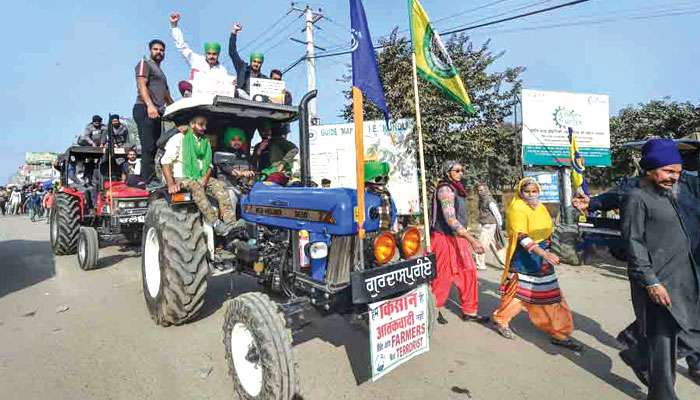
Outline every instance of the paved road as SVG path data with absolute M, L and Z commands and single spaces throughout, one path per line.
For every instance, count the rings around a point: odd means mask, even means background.
M 101 249 L 100 268 L 86 273 L 77 267 L 75 256 L 53 257 L 48 242 L 48 225 L 30 222 L 26 217 L 0 217 L 0 398 L 5 399 L 232 399 L 233 391 L 224 360 L 221 327 L 226 299 L 256 287 L 246 278 L 237 279 L 231 292 L 227 275 L 211 279 L 204 318 L 181 327 L 161 328 L 153 324 L 144 306 L 140 275 L 140 260 L 132 250 L 113 246 Z M 524 314 L 512 325 L 519 339 L 507 342 L 487 327 L 459 321 L 454 314 L 447 315 L 450 323 L 434 332 L 430 353 L 419 356 L 375 383 L 367 381 L 368 346 L 365 331 L 336 316 L 323 320 L 295 339 L 304 399 L 314 399 L 507 399 L 644 399 L 641 385 L 618 358 L 614 336 L 632 317 L 624 268 L 600 263 L 593 267 L 560 267 L 560 276 L 565 295 L 575 314 L 576 336 L 587 348 L 579 355 L 550 346 L 546 337 L 531 326 Z M 481 308 L 488 313 L 498 305 L 495 287 L 499 271 L 492 268 L 481 275 Z M 700 388 L 681 374 L 678 384 L 680 398 L 691 399 L 699 397 Z

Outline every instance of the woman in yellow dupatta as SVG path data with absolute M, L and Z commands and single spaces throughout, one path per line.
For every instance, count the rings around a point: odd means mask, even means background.
M 553 223 L 548 211 L 539 200 L 541 190 L 537 181 L 531 178 L 524 178 L 518 183 L 515 195 L 507 210 L 507 230 L 509 241 L 505 269 L 502 276 L 500 291 L 502 295 L 500 307 L 493 313 L 493 320 L 499 333 L 506 338 L 515 339 L 509 325 L 510 321 L 524 309 L 535 327 L 551 335 L 551 343 L 577 351 L 581 350 L 583 346 L 569 338 L 574 329 L 572 316 L 567 304 L 562 295 L 553 265 L 559 265 L 559 258 L 550 251 L 550 240 L 553 230 Z

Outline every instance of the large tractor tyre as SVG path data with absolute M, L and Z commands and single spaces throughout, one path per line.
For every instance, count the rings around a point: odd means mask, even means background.
M 223 329 L 226 358 L 230 374 L 234 382 L 234 389 L 240 399 L 251 400 L 273 399 L 278 400 L 290 400 L 297 397 L 299 389 L 298 378 L 292 342 L 291 330 L 286 326 L 285 318 L 278 306 L 266 295 L 256 291 L 238 296 L 230 303 L 226 312 Z
M 77 253 L 78 263 L 81 269 L 86 271 L 94 269 L 97 265 L 99 249 L 99 243 L 98 234 L 94 227 L 80 227 L 79 233 Z
M 582 264 L 582 257 L 576 249 L 581 240 L 577 225 L 557 225 L 554 230 L 551 241 L 551 250 L 560 257 L 561 262 L 571 265 L 577 266 Z
M 77 198 L 59 192 L 55 197 L 54 206 L 50 219 L 50 237 L 53 253 L 56 255 L 67 255 L 74 254 L 77 250 L 79 231 L 80 208 Z
M 148 310 L 152 318 L 160 326 L 179 325 L 193 318 L 202 307 L 207 287 L 207 279 L 209 272 L 207 243 L 199 212 L 195 209 L 188 207 L 171 208 L 164 199 L 157 199 L 149 205 L 144 228 L 145 235 L 142 247 L 142 277 L 143 291 Z

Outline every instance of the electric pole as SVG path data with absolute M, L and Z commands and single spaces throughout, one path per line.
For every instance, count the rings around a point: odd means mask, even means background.
M 313 10 L 308 4 L 303 9 L 294 7 L 294 3 L 292 3 L 292 9 L 299 12 L 303 13 L 305 17 L 305 29 L 301 32 L 305 32 L 306 39 L 305 43 L 306 49 L 306 54 L 305 54 L 307 70 L 307 92 L 311 91 L 316 89 L 316 67 L 314 37 L 313 35 L 314 25 L 322 16 L 321 9 Z M 316 100 L 314 98 L 309 104 L 309 116 L 311 125 L 319 125 L 319 120 L 317 110 Z

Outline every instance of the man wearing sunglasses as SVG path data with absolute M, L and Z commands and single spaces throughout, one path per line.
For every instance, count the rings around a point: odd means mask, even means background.
M 193 51 L 185 41 L 182 31 L 178 26 L 179 21 L 181 17 L 179 13 L 175 12 L 170 14 L 171 34 L 177 48 L 187 61 L 191 68 L 190 79 L 193 83 L 194 89 L 200 92 L 226 94 L 224 92 L 226 87 L 231 86 L 232 78 L 228 73 L 226 69 L 219 61 L 219 56 L 221 48 L 220 44 L 216 42 L 208 42 L 204 44 L 205 55 L 198 54 Z

